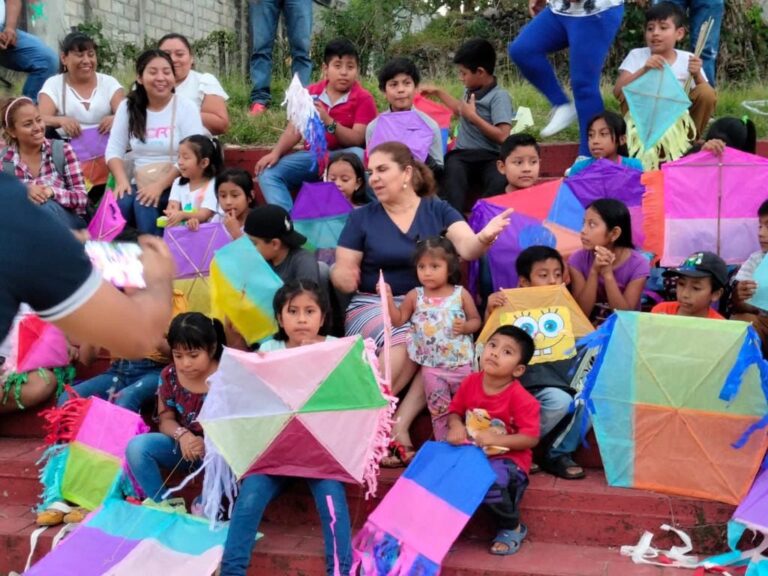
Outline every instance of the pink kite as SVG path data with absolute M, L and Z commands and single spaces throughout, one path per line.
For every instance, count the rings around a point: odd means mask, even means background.
M 104 194 L 97 210 L 88 226 L 88 231 L 91 239 L 101 241 L 112 241 L 122 232 L 126 225 L 126 221 L 121 212 L 111 189 L 108 188 Z

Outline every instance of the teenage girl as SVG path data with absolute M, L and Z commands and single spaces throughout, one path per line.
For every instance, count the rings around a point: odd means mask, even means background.
M 592 118 L 588 126 L 588 142 L 590 158 L 578 161 L 571 168 L 568 174 L 572 176 L 581 171 L 599 159 L 606 159 L 624 166 L 642 171 L 643 167 L 641 162 L 635 158 L 629 158 L 626 143 L 626 123 L 620 115 L 611 111 L 605 111 Z
M 167 338 L 173 361 L 160 375 L 161 382 L 158 392 L 158 432 L 139 435 L 130 440 L 126 450 L 126 459 L 131 473 L 145 495 L 158 502 L 164 491 L 164 481 L 160 468 L 169 471 L 181 466 L 186 472 L 200 464 L 204 455 L 203 430 L 196 420 L 208 391 L 207 379 L 217 370 L 225 341 L 222 323 L 197 312 L 190 312 L 177 315 L 171 323 Z
M 598 199 L 587 208 L 581 233 L 582 249 L 573 254 L 568 260 L 573 295 L 585 314 L 600 322 L 613 310 L 639 310 L 642 293 L 650 271 L 649 260 L 641 253 L 633 248 L 630 212 L 625 204 L 615 199 Z
M 277 291 L 273 303 L 279 330 L 273 339 L 262 344 L 260 352 L 288 349 L 324 341 L 330 314 L 330 305 L 326 295 L 314 281 L 298 280 L 287 283 Z M 265 508 L 282 490 L 289 481 L 288 477 L 252 473 L 244 478 L 233 511 L 221 566 L 220 576 L 244 576 L 248 567 L 258 528 Z M 312 493 L 320 516 L 325 546 L 326 571 L 328 575 L 336 574 L 348 575 L 351 567 L 351 528 L 344 486 L 336 480 L 306 478 L 307 482 Z M 331 511 L 328 505 L 328 497 L 332 499 L 335 524 L 331 527 Z M 334 571 L 338 562 L 338 572 Z
M 340 190 L 353 206 L 360 207 L 370 202 L 370 199 L 366 193 L 364 173 L 364 168 L 361 160 L 357 155 L 350 153 L 341 153 L 333 158 L 328 166 L 326 180 L 335 183 Z
M 473 344 L 472 336 L 482 325 L 481 317 L 471 296 L 460 284 L 461 277 L 459 257 L 452 243 L 446 237 L 434 237 L 418 243 L 414 256 L 420 286 L 408 292 L 399 308 L 390 296 L 389 305 L 393 326 L 399 326 L 411 321 L 411 334 L 407 346 L 409 357 L 421 367 L 427 403 L 432 419 L 435 440 L 445 440 L 448 432 L 447 421 L 448 407 L 462 380 L 472 372 Z M 392 458 L 385 461 L 385 465 L 395 465 L 400 456 L 394 453 Z M 407 455 L 410 446 L 403 449 Z
M 218 218 L 224 225 L 233 240 L 243 235 L 243 228 L 247 217 L 254 203 L 252 176 L 245 170 L 238 168 L 231 168 L 224 171 L 216 177 L 216 196 L 219 208 Z

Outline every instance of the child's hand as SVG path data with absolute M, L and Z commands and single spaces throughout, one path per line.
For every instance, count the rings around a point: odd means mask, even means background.
M 280 158 L 279 154 L 274 151 L 273 150 L 258 160 L 255 166 L 255 176 L 257 177 L 265 170 L 274 166 L 278 162 Z
M 200 223 L 198 219 L 196 218 L 191 218 L 186 221 L 186 227 L 191 231 L 195 232 L 199 230 Z
M 473 442 L 480 447 L 495 446 L 498 441 L 499 436 L 502 434 L 501 430 L 497 428 L 489 428 L 478 431 L 474 434 Z
M 456 446 L 465 444 L 468 440 L 466 427 L 462 424 L 457 424 L 449 428 L 446 440 L 449 443 Z
M 688 68 L 688 72 L 693 76 L 698 75 L 702 68 L 703 62 L 701 58 L 691 55 L 689 59 Z
M 508 301 L 506 296 L 502 290 L 497 292 L 493 293 L 488 297 L 487 304 L 487 308 L 490 312 L 497 308 L 502 307 L 508 305 Z
M 427 96 L 431 96 L 436 95 L 439 89 L 437 86 L 429 84 L 419 84 L 418 90 L 422 95 Z
M 175 226 L 179 224 L 183 221 L 183 212 L 180 210 L 170 209 L 166 209 L 164 213 L 168 218 L 166 226 Z
M 750 280 L 746 280 L 742 281 L 739 281 L 736 286 L 736 291 L 735 295 L 737 300 L 743 302 L 749 300 L 755 294 L 757 287 L 757 282 Z
M 708 151 L 718 156 L 721 156 L 725 150 L 726 144 L 723 140 L 719 139 L 710 139 L 703 143 L 701 150 L 704 151 Z
M 459 336 L 465 334 L 466 323 L 467 323 L 465 318 L 455 318 L 452 324 L 452 332 L 454 336 Z
M 644 69 L 647 71 L 651 69 L 657 69 L 661 70 L 666 62 L 666 60 L 661 56 L 657 54 L 653 54 L 655 55 L 651 55 L 644 65 Z
M 304 346 L 324 342 L 326 341 L 326 337 L 321 335 L 318 335 L 305 338 L 299 342 L 299 346 Z
M 185 461 L 195 461 L 195 448 L 198 446 L 194 440 L 196 437 L 192 432 L 186 432 L 179 437 L 178 442 L 182 457 Z
M 393 298 L 393 294 L 391 288 L 391 287 L 388 283 L 384 283 L 386 294 L 384 295 L 387 299 L 391 299 Z M 379 283 L 377 283 L 376 286 L 376 292 L 381 296 L 380 292 Z
M 459 115 L 465 118 L 470 121 L 474 121 L 478 116 L 476 106 L 476 102 L 475 95 L 471 94 L 468 101 L 461 101 L 459 105 Z
M 185 435 L 191 437 L 190 446 L 190 454 L 193 460 L 197 460 L 203 458 L 205 454 L 205 446 L 203 438 L 199 436 L 190 433 Z
M 241 227 L 239 222 L 235 215 L 234 211 L 231 210 L 224 214 L 223 223 L 226 229 L 232 238 L 236 238 L 240 235 Z
M 612 272 L 612 266 L 615 260 L 615 254 L 605 247 L 597 246 L 595 249 L 595 258 L 593 266 L 599 273 L 604 275 L 608 273 Z
M 333 121 L 333 120 L 326 109 L 324 105 L 318 101 L 314 102 L 315 109 L 324 125 L 329 126 Z

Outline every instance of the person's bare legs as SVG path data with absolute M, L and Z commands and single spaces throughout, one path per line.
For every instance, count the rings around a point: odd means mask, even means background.
M 390 353 L 390 359 L 392 366 L 392 390 L 394 395 L 398 395 L 408 384 L 412 379 L 419 367 L 408 356 L 406 344 L 399 344 L 392 347 Z M 380 354 L 380 360 L 383 361 L 383 354 Z
M 423 381 L 420 370 L 414 376 L 406 395 L 400 403 L 395 414 L 395 421 L 392 431 L 392 439 L 399 442 L 408 448 L 413 446 L 410 435 L 410 427 L 415 419 L 426 406 L 426 400 Z
M 25 409 L 33 407 L 46 401 L 50 398 L 56 389 L 57 383 L 55 375 L 51 371 L 46 371 L 46 377 L 42 377 L 37 370 L 30 372 L 28 380 L 21 388 L 21 402 Z M 8 413 L 20 410 L 14 396 L 14 392 L 12 389 L 5 403 L 0 403 L 0 413 Z

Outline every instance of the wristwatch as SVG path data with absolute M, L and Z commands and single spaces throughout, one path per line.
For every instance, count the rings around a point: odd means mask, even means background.
M 326 126 L 326 129 L 329 134 L 334 134 L 336 131 L 337 127 L 337 123 L 334 119 L 330 124 Z

